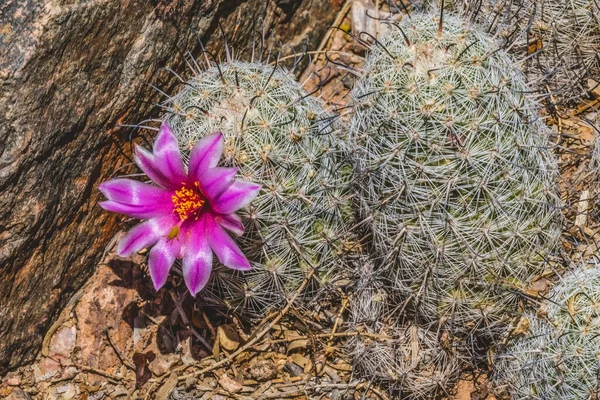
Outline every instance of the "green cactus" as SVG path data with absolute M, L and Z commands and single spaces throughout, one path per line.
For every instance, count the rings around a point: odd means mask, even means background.
M 521 325 L 528 328 L 524 336 L 517 339 L 509 345 L 505 352 L 498 357 L 495 370 L 494 381 L 498 391 L 506 393 L 513 399 L 547 400 L 554 399 L 566 400 L 595 399 L 600 395 L 600 264 L 594 262 L 583 266 L 561 280 L 551 292 L 547 303 L 538 316 L 529 314 L 522 318 Z
M 220 64 L 212 63 L 209 68 L 188 80 L 179 92 L 163 105 L 169 110 L 163 118 L 172 128 L 184 153 L 188 153 L 199 139 L 216 131 L 222 131 L 225 139 L 224 165 L 239 168 L 238 173 L 242 178 L 262 185 L 262 190 L 250 206 L 240 213 L 247 231 L 237 242 L 252 263 L 252 270 L 242 275 L 234 275 L 227 269 L 216 269 L 205 293 L 237 310 L 259 315 L 269 308 L 281 305 L 298 287 L 311 269 L 317 270 L 316 279 L 310 286 L 324 280 L 338 264 L 344 236 L 343 215 L 346 211 L 347 189 L 343 150 L 340 146 L 338 123 L 335 116 L 325 111 L 323 102 L 307 93 L 292 75 L 279 66 L 234 61 Z
M 447 14 L 441 24 L 437 14 L 422 13 L 405 18 L 374 45 L 367 54 L 363 74 L 352 93 L 354 112 L 350 126 L 350 140 L 357 149 L 356 177 L 361 214 L 370 227 L 374 251 L 382 257 L 382 268 L 388 271 L 395 290 L 403 294 L 416 319 L 438 323 L 453 333 L 467 336 L 478 331 L 478 339 L 500 336 L 522 298 L 520 294 L 544 268 L 543 258 L 554 248 L 560 234 L 560 209 L 555 187 L 556 165 L 548 146 L 547 129 L 537 114 L 538 104 L 527 95 L 530 90 L 523 75 L 512 67 L 513 61 L 505 52 L 497 49 L 491 37 L 466 23 L 458 16 Z

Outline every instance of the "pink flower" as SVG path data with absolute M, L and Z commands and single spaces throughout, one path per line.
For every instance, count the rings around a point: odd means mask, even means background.
M 127 257 L 147 247 L 151 247 L 148 261 L 151 278 L 157 291 L 165 284 L 170 269 L 177 258 L 181 258 L 184 280 L 190 292 L 195 295 L 205 286 L 211 273 L 214 253 L 222 264 L 236 270 L 250 270 L 250 263 L 226 230 L 238 235 L 244 234 L 244 227 L 236 211 L 248 205 L 257 195 L 261 186 L 253 183 L 235 180 L 237 169 L 217 166 L 223 152 L 224 140 L 220 132 L 202 138 L 191 151 L 188 172 L 184 166 L 176 138 L 168 126 L 163 124 L 154 143 L 152 153 L 141 147 L 135 146 L 135 162 L 157 186 L 123 178 L 112 179 L 99 185 L 100 191 L 108 198 L 99 205 L 107 210 L 146 220 L 129 231 L 119 243 L 117 250 L 118 256 Z

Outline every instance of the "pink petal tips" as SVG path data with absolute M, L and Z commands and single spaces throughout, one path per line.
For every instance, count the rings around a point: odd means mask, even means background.
M 261 186 L 248 182 L 238 181 L 234 178 L 238 170 L 234 168 L 217 167 L 225 147 L 222 133 L 211 134 L 200 140 L 192 150 L 188 170 L 184 165 L 176 137 L 167 125 L 163 124 L 154 142 L 152 153 L 136 145 L 134 157 L 135 162 L 155 185 L 124 178 L 118 178 L 104 182 L 98 187 L 107 199 L 99 204 L 104 209 L 144 220 L 125 235 L 117 247 L 117 254 L 126 258 L 146 248 L 150 248 L 148 262 L 151 279 L 157 291 L 166 283 L 169 271 L 176 259 L 181 259 L 185 284 L 194 297 L 209 281 L 215 254 L 219 262 L 232 269 L 249 270 L 251 264 L 227 231 L 239 236 L 244 233 L 244 225 L 236 211 L 250 204 L 259 193 Z

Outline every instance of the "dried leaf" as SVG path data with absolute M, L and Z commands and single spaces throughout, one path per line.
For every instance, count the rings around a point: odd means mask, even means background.
M 521 318 L 517 326 L 514 330 L 512 334 L 514 335 L 527 334 L 529 330 L 530 324 L 530 322 L 528 318 L 524 317 L 522 318 Z
M 342 371 L 351 372 L 353 369 L 352 365 L 351 365 L 343 360 L 339 360 L 336 364 L 331 364 L 331 367 L 337 370 Z
M 197 310 L 193 310 L 192 315 L 192 324 L 197 328 L 202 329 L 206 329 L 209 327 L 208 326 L 202 315 L 202 312 Z
M 139 388 L 143 386 L 152 376 L 152 373 L 149 368 L 149 363 L 155 359 L 155 354 L 151 351 L 144 353 L 135 352 L 132 358 L 136 368 L 136 387 Z
M 290 376 L 293 377 L 300 376 L 304 373 L 304 369 L 300 367 L 300 366 L 293 362 L 286 362 L 284 365 L 284 370 L 289 373 Z
M 178 380 L 178 378 L 177 374 L 173 372 L 169 377 L 165 383 L 158 391 L 156 394 L 155 399 L 158 400 L 166 400 L 171 394 L 175 388 L 177 384 Z
M 600 98 L 600 82 L 597 81 L 593 79 L 588 79 L 588 87 L 591 92 L 596 98 Z
M 542 39 L 538 37 L 531 40 L 528 45 L 528 55 L 530 55 L 535 53 L 541 49 L 542 49 L 543 45 Z
M 309 361 L 306 357 L 299 353 L 295 353 L 290 356 L 290 357 L 292 361 L 298 365 L 303 368 L 305 368 L 305 367 Z
M 217 335 L 213 346 L 213 356 L 217 362 L 219 361 L 220 347 L 220 335 Z
M 288 343 L 287 348 L 287 352 L 289 353 L 296 349 L 302 348 L 306 348 L 308 344 L 308 340 L 306 339 L 297 339 L 299 340 L 294 340 Z
M 302 337 L 297 331 L 286 330 L 283 335 L 290 341 L 287 345 L 287 353 L 288 353 L 296 349 L 303 348 L 307 347 L 308 343 L 308 340 L 303 338 L 299 339 Z
M 590 194 L 590 190 L 582 190 L 579 201 L 577 205 L 577 209 L 578 213 L 575 219 L 575 224 L 578 228 L 582 229 L 587 226 L 587 215 L 589 206 Z
M 549 280 L 545 278 L 542 278 L 535 280 L 525 292 L 529 295 L 533 296 L 537 296 L 541 293 L 543 293 L 547 291 L 550 284 Z
M 567 304 L 568 311 L 571 316 L 574 317 L 576 314 L 575 302 L 577 295 L 574 295 L 568 299 Z
M 237 393 L 241 391 L 243 387 L 240 383 L 235 380 L 231 378 L 225 373 L 220 377 L 219 382 L 222 388 L 228 392 L 233 394 Z
M 419 362 L 420 358 L 419 351 L 420 347 L 419 343 L 418 328 L 415 326 L 410 326 L 411 349 L 411 368 L 415 368 Z
M 235 351 L 239 347 L 240 343 L 240 338 L 236 330 L 230 325 L 222 325 L 218 327 L 217 332 L 218 341 L 221 347 L 229 351 Z

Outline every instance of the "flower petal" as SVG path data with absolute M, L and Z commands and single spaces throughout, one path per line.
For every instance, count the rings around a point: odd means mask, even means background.
M 163 174 L 158 166 L 154 157 L 151 153 L 142 147 L 135 144 L 134 147 L 134 161 L 143 172 L 155 183 L 160 186 L 164 188 L 174 188 L 174 186 L 164 174 Z
M 125 204 L 110 200 L 108 201 L 99 202 L 99 205 L 106 210 L 123 214 L 134 218 L 143 219 L 147 219 L 167 215 L 173 213 L 173 204 L 165 203 L 152 203 L 137 205 Z
M 108 200 L 131 205 L 142 205 L 154 203 L 172 203 L 170 192 L 161 188 L 130 179 L 116 178 L 102 183 L 98 186 L 100 190 Z
M 150 251 L 148 261 L 148 265 L 150 273 L 154 286 L 157 291 L 166 283 L 169 271 L 176 259 L 181 249 L 181 243 L 179 238 L 167 239 L 169 238 L 160 238 Z
M 206 220 L 206 233 L 208 242 L 211 248 L 221 263 L 230 268 L 237 270 L 247 270 L 251 269 L 249 261 L 233 240 L 221 226 L 220 224 L 216 222 L 213 216 L 207 215 Z
M 156 165 L 164 176 L 170 181 L 171 185 L 179 186 L 188 179 L 186 174 L 177 139 L 168 125 L 163 123 L 155 140 L 153 146 L 153 154 Z
M 182 269 L 185 283 L 193 297 L 205 286 L 209 279 L 212 270 L 213 254 L 207 240 L 205 229 L 205 219 L 203 216 L 199 221 L 195 221 L 193 225 L 185 233 L 185 243 L 183 249 L 183 256 Z
M 237 168 L 230 168 L 217 167 L 206 169 L 203 174 L 197 177 L 196 178 L 199 183 L 203 195 L 211 202 L 216 201 L 225 191 L 227 189 L 234 183 L 235 176 L 237 172 Z
M 244 226 L 240 217 L 236 214 L 229 214 L 225 215 L 217 214 L 214 217 L 215 221 L 219 224 L 224 228 L 228 230 L 237 236 L 241 236 L 244 232 Z
M 174 213 L 166 216 L 154 218 L 137 225 L 128 232 L 121 240 L 117 247 L 117 254 L 122 257 L 128 257 L 137 252 L 154 244 L 162 236 L 166 236 L 178 222 L 179 219 Z
M 223 214 L 231 214 L 249 204 L 258 194 L 261 188 L 261 185 L 242 181 L 236 181 L 216 200 L 211 202 L 211 207 L 216 213 Z
M 222 155 L 224 146 L 224 142 L 222 133 L 218 132 L 207 136 L 206 136 L 199 140 L 190 153 L 190 159 L 188 175 L 194 178 L 203 175 L 207 169 L 216 167 Z

